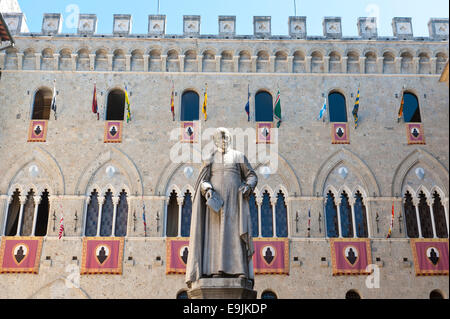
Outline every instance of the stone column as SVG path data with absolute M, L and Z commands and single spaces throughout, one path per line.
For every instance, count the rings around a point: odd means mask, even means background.
M 97 229 L 96 236 L 100 236 L 101 223 L 102 213 L 102 207 L 104 203 L 105 199 L 105 197 L 99 194 L 99 201 L 98 199 L 99 205 L 98 216 L 97 225 Z
M 349 199 L 349 203 L 351 207 L 352 222 L 353 230 L 353 238 L 355 238 L 357 237 L 356 228 L 356 223 L 355 216 L 354 205 L 356 201 L 355 198 L 351 197 Z
M 41 201 L 42 196 L 33 196 L 35 207 L 34 206 L 33 220 L 31 234 L 31 236 L 35 236 L 35 231 L 37 219 L 38 208 Z
M 275 61 L 276 57 L 274 56 L 270 56 L 269 59 L 269 63 L 268 72 L 270 73 L 274 73 L 275 71 Z
M 202 66 L 203 60 L 203 56 L 201 55 L 197 55 L 198 68 L 197 72 L 203 72 L 203 64 Z
M 59 70 L 59 62 L 60 54 L 56 53 L 57 54 L 53 54 L 54 60 L 54 69 L 55 71 Z
M 241 57 L 237 56 L 233 56 L 233 72 L 239 72 L 239 58 Z
M 71 58 L 72 68 L 71 66 L 72 71 L 76 71 L 77 67 L 77 60 L 78 54 L 71 54 Z
M 348 61 L 348 57 L 342 57 L 341 60 L 341 71 L 342 73 L 346 73 L 348 72 L 347 67 Z
M 437 68 L 436 63 L 437 59 L 436 57 L 432 57 L 431 59 L 430 57 L 430 62 L 431 74 L 436 74 Z
M 329 61 L 330 57 L 328 56 L 324 56 L 323 59 L 323 65 L 324 73 L 329 73 Z
M 221 58 L 223 58 L 219 55 L 216 55 L 215 58 L 215 70 L 216 72 L 220 72 L 221 70 Z
M 17 227 L 16 234 L 16 236 L 20 236 L 21 227 L 23 216 L 23 212 L 24 206 L 26 202 L 27 198 L 27 196 L 21 195 L 19 197 L 20 204 L 20 208 Z
M 293 67 L 293 61 L 294 57 L 292 56 L 288 56 L 287 59 L 287 71 L 288 73 L 292 73 L 294 72 Z
M 125 71 L 129 72 L 130 70 L 131 72 L 131 56 L 130 54 L 126 54 L 125 57 Z
M 256 71 L 257 65 L 256 67 L 257 56 L 252 56 L 251 59 L 251 71 L 252 73 L 256 73 Z
M 107 54 L 108 71 L 112 71 L 113 69 L 113 61 L 114 55 L 112 54 Z
M 143 70 L 144 72 L 148 72 L 149 70 L 149 56 L 148 54 L 144 54 L 143 57 Z
M 167 72 L 167 55 L 161 55 L 161 72 Z
M 256 203 L 258 210 L 258 237 L 262 237 L 262 231 L 261 214 L 261 210 L 262 200 L 263 200 L 262 196 L 256 195 L 255 198 Z
M 86 236 L 85 232 L 86 228 L 87 218 L 88 210 L 88 206 L 90 202 L 91 198 L 90 196 L 86 196 L 85 200 L 84 211 L 82 215 L 83 217 L 83 227 L 81 232 L 82 236 Z
M 341 223 L 340 207 L 341 199 L 342 198 L 338 197 L 335 200 L 335 202 L 337 209 L 338 228 L 338 237 L 341 238 L 342 238 Z
M 35 70 L 40 70 L 41 68 L 41 62 L 42 54 L 40 53 L 35 53 Z
M 359 73 L 364 74 L 366 73 L 366 68 L 365 70 L 366 62 L 366 57 L 360 57 L 359 64 Z
M 442 203 L 444 207 L 444 213 L 446 220 L 447 234 L 449 234 L 449 212 L 448 214 L 449 208 L 448 210 L 449 199 L 447 198 L 443 199 L 442 198 Z
M 382 74 L 383 72 L 384 57 L 377 57 L 377 65 L 376 63 L 377 68 L 376 72 L 379 74 Z
M 95 64 L 96 54 L 89 54 L 90 70 L 91 71 L 95 71 Z
M 111 236 L 114 237 L 115 235 L 116 216 L 117 214 L 117 206 L 119 202 L 120 198 L 119 196 L 114 196 L 112 197 L 113 205 L 113 212 L 112 225 Z
M 370 211 L 371 213 L 370 205 L 370 201 L 366 200 L 367 199 L 363 197 L 362 200 L 362 202 L 366 209 L 366 216 L 367 228 L 367 232 L 368 238 L 371 238 L 372 236 L 371 223 L 371 219 L 369 215 Z
M 311 63 L 312 57 L 310 56 L 306 56 L 305 59 L 305 73 L 310 73 L 312 72 Z
M 17 55 L 17 66 L 18 70 L 22 70 L 23 68 L 23 62 L 24 54 L 20 52 L 18 52 Z
M 413 204 L 415 208 L 416 214 L 417 223 L 418 229 L 419 238 L 423 238 L 422 234 L 420 218 L 419 209 L 418 207 L 419 203 L 419 199 L 417 198 L 413 198 Z
M 418 57 L 413 57 L 413 73 L 415 74 L 419 74 L 419 62 L 420 58 Z
M 396 74 L 400 74 L 401 72 L 401 67 L 402 57 L 395 57 L 394 62 L 394 71 Z
M 185 64 L 185 55 L 179 55 L 179 66 L 180 72 L 184 72 Z
M 5 213 L 2 215 L 0 215 L 0 224 L 3 225 L 2 232 L 1 230 L 0 237 L 3 233 L 3 235 L 6 235 L 6 230 L 8 215 L 9 207 L 13 200 L 13 196 L 11 195 L 0 195 L 1 200 L 0 204 L 2 205 L 0 208 L 0 212 L 2 211 Z
M 427 198 L 427 203 L 430 209 L 430 216 L 432 224 L 433 238 L 437 238 L 436 231 L 435 221 L 434 216 L 433 206 L 433 202 L 432 198 Z
M 272 196 L 270 200 L 272 209 L 272 213 L 273 231 L 273 237 L 277 237 L 276 220 L 276 206 L 277 200 L 276 196 Z
M 178 195 L 177 197 L 178 209 L 179 207 L 178 216 L 178 232 L 177 237 L 181 237 L 181 231 L 182 213 L 182 208 L 184 201 L 184 196 L 180 195 Z

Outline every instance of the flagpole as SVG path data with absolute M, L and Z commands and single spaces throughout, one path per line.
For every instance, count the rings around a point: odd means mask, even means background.
M 294 15 L 297 16 L 296 4 L 296 0 L 294 0 Z

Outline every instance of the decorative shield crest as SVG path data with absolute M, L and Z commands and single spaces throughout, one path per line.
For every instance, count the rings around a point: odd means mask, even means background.
M 82 263 L 81 268 L 81 274 L 122 274 L 122 262 L 123 256 L 124 238 L 120 237 L 85 237 L 83 240 Z
M 196 143 L 198 142 L 199 130 L 199 126 L 198 122 L 194 121 L 189 121 L 191 122 L 182 122 L 181 127 L 181 142 L 186 143 Z
M 258 121 L 256 131 L 257 129 L 257 143 L 260 144 L 269 144 L 273 142 L 272 137 L 273 122 L 259 122 Z
M 122 141 L 123 122 L 121 121 L 107 121 L 105 122 L 104 143 L 121 143 Z
M 344 255 L 346 260 L 353 266 L 357 262 L 359 254 L 358 249 L 354 246 L 350 245 L 344 249 Z
M 425 139 L 423 129 L 423 124 L 421 123 L 406 123 L 406 131 L 408 142 L 408 144 L 425 144 Z
M 2 239 L 0 251 L 0 273 L 32 273 L 37 274 L 38 272 L 40 258 L 42 246 L 43 238 L 33 237 L 3 237 Z
M 415 270 L 417 276 L 424 275 L 449 275 L 449 250 L 448 239 L 411 239 L 411 246 L 414 259 Z
M 367 266 L 371 263 L 372 259 L 371 255 L 370 240 L 363 238 L 337 238 L 330 240 L 332 262 L 333 268 L 333 275 L 365 275 L 369 274 L 366 270 Z
M 350 144 L 349 137 L 348 123 L 339 123 L 333 122 L 331 127 L 332 143 L 333 144 Z
M 289 274 L 289 243 L 287 238 L 253 238 L 255 253 L 253 257 L 254 270 L 255 274 Z
M 261 248 L 260 253 L 263 259 L 269 267 L 272 264 L 276 257 L 277 253 L 276 254 L 276 249 L 270 245 L 267 245 Z
M 167 238 L 166 247 L 166 274 L 185 274 L 187 262 L 189 254 L 189 238 Z
M 28 135 L 28 142 L 46 142 L 46 136 L 47 132 L 48 120 L 31 120 L 30 123 Z

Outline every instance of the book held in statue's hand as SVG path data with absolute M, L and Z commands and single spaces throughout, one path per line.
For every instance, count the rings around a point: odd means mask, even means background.
M 219 212 L 222 207 L 223 207 L 224 203 L 222 199 L 220 197 L 215 191 L 211 191 L 211 196 L 207 199 L 206 204 L 209 207 L 214 211 L 217 212 Z

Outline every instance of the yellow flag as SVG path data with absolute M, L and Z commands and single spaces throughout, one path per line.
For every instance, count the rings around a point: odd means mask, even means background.
M 202 109 L 202 113 L 203 113 L 205 117 L 205 122 L 207 119 L 207 89 L 206 87 L 204 97 L 204 101 Z

